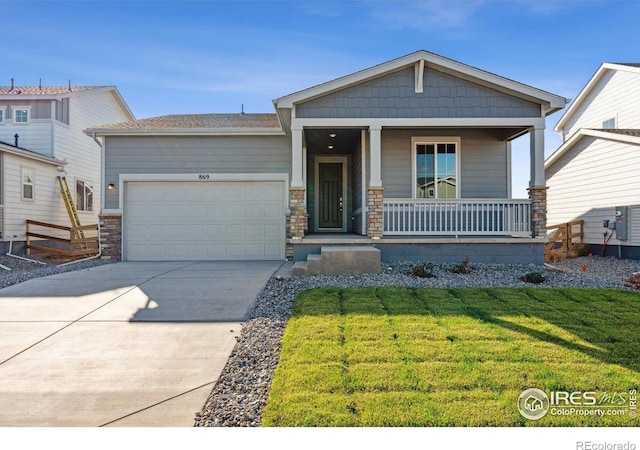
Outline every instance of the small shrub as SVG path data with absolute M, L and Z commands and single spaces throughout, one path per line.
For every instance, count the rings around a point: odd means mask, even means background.
M 636 290 L 640 290 L 640 272 L 639 272 L 632 274 L 629 278 L 625 283 L 625 286 Z
M 424 278 L 433 278 L 436 276 L 433 272 L 433 267 L 434 267 L 433 263 L 421 263 L 415 265 L 406 275 Z
M 467 256 L 460 264 L 455 266 L 451 269 L 449 270 L 453 273 L 462 274 L 468 274 L 472 272 L 474 268 L 470 265 L 469 261 L 469 257 Z
M 542 273 L 540 272 L 530 272 L 521 277 L 520 276 L 520 280 L 524 282 L 536 284 L 540 284 L 546 281 L 546 279 Z

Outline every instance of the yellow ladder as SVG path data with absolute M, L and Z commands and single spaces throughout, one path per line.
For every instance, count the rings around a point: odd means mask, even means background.
M 63 200 L 69 216 L 73 228 L 81 226 L 77 210 L 71 193 L 66 180 L 67 177 L 57 176 Z M 81 230 L 74 231 L 76 239 L 82 240 L 83 241 L 79 244 L 81 249 L 87 251 L 89 250 L 86 242 L 84 242 L 85 238 L 85 233 Z

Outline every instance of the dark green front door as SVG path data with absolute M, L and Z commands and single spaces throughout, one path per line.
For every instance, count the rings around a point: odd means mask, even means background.
M 319 184 L 318 227 L 322 229 L 343 229 L 343 223 L 343 163 L 320 163 L 318 168 Z

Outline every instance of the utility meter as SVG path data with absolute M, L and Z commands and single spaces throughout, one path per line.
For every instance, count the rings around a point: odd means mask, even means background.
M 616 206 L 615 209 L 616 236 L 616 239 L 623 241 L 628 239 L 628 206 Z

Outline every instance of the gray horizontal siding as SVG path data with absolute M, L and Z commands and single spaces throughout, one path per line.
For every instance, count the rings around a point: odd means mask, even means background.
M 540 117 L 540 105 L 529 101 L 508 95 L 500 91 L 476 84 L 430 68 L 425 68 L 423 93 L 416 93 L 414 83 L 414 68 L 408 68 L 398 72 L 385 76 L 297 105 L 296 110 L 296 117 L 301 118 L 466 118 L 493 117 Z
M 477 130 L 448 129 L 444 130 L 383 130 L 382 137 L 382 181 L 384 188 L 384 196 L 388 198 L 412 198 L 412 153 L 411 140 L 412 136 L 461 136 L 461 147 L 459 156 L 461 163 L 461 173 L 459 177 L 461 185 L 461 198 L 508 198 L 508 173 L 507 142 L 496 140 L 489 131 Z
M 208 173 L 291 173 L 291 141 L 289 137 L 269 137 L 265 136 L 251 137 L 231 137 L 107 137 L 105 153 L 105 185 L 112 183 L 118 185 L 120 174 L 129 173 L 147 174 Z M 105 206 L 108 210 L 118 208 L 118 192 L 106 191 Z

